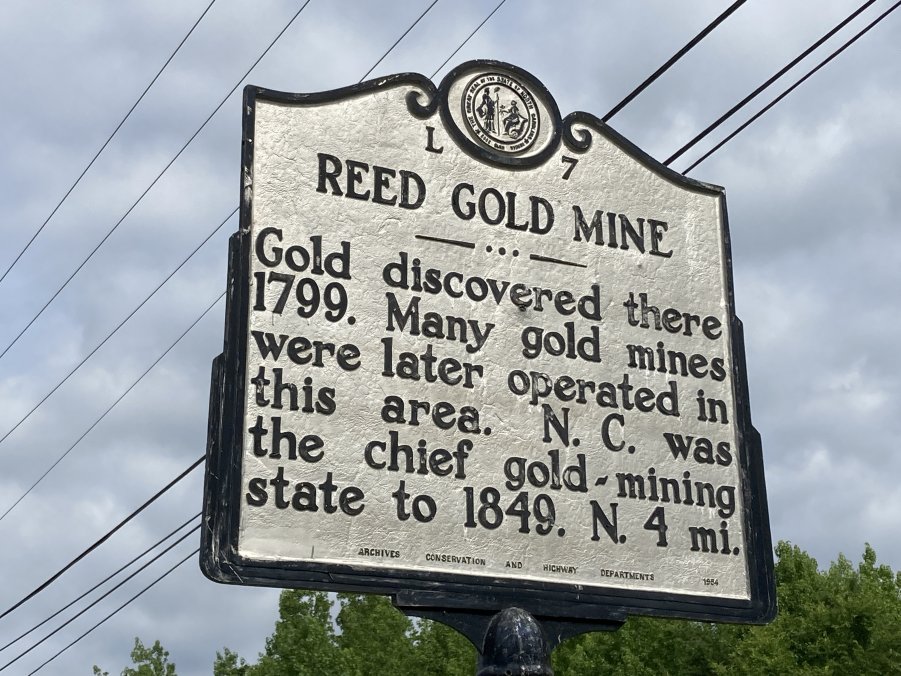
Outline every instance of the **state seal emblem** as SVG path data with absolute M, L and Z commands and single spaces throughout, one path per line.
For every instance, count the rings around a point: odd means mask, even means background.
M 530 91 L 520 82 L 505 74 L 493 72 L 479 75 L 471 80 L 464 89 L 462 97 L 463 114 L 472 134 L 485 145 L 494 150 L 509 154 L 515 154 L 531 148 L 539 134 L 540 118 L 535 99 Z

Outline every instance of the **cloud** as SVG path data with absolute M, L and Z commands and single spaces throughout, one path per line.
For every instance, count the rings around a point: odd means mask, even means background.
M 825 563 L 843 552 L 853 559 L 868 540 L 893 568 L 901 567 L 894 517 L 901 506 L 897 477 L 901 371 L 894 344 L 901 329 L 901 241 L 898 237 L 901 65 L 895 53 L 892 16 L 691 174 L 728 188 L 738 313 L 745 323 L 752 412 L 763 439 L 774 538 L 793 540 Z M 69 5 L 39 1 L 5 6 L 0 35 L 5 100 L 0 167 L 0 201 L 4 206 L 0 270 L 19 252 L 207 3 L 123 3 L 95 0 Z M 0 568 L 6 581 L 0 600 L 4 608 L 67 562 L 204 451 L 210 362 L 223 345 L 221 305 L 0 525 Z M 0 363 L 0 434 L 13 424 L 104 336 L 238 203 L 241 95 L 236 93 L 46 313 Z M 279 0 L 253 3 L 219 0 L 125 127 L 0 288 L 0 348 L 6 345 L 165 165 L 300 5 Z M 601 116 L 723 9 L 721 3 L 541 1 L 507 3 L 454 59 L 493 58 L 516 64 L 540 77 L 565 113 L 579 108 Z M 845 2 L 820 3 L 815 14 L 791 3 L 763 0 L 742 7 L 696 49 L 613 120 L 612 126 L 658 158 L 665 157 L 848 13 Z M 230 224 L 33 417 L 0 446 L 0 509 L 5 509 L 198 315 L 223 287 Z M 51 673 L 85 673 L 94 662 L 115 673 L 126 663 L 134 636 L 163 642 L 184 675 L 208 673 L 216 650 L 226 645 L 253 660 L 275 623 L 277 591 L 214 585 L 201 576 L 194 559 L 56 662 Z M 313 2 L 249 78 L 255 84 L 288 91 L 316 91 L 355 83 L 427 4 Z M 198 471 L 53 587 L 0 624 L 4 638 L 29 627 L 200 509 L 201 481 Z M 469 1 L 440 3 L 374 73 L 432 72 L 486 14 L 488 4 Z M 789 77 L 674 165 L 684 166 L 793 80 Z M 32 667 L 91 624 L 87 616 L 21 663 Z M 109 611 L 153 578 L 146 576 L 103 605 Z

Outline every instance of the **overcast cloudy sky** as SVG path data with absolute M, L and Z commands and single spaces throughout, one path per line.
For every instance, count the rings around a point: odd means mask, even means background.
M 901 325 L 901 18 L 898 11 L 690 175 L 727 188 L 733 248 L 737 311 L 745 324 L 753 419 L 763 438 L 773 537 L 795 542 L 826 564 L 842 552 L 857 561 L 866 541 L 895 569 L 900 568 L 901 372 L 896 344 Z M 0 75 L 4 104 L 0 113 L 0 268 L 5 270 L 209 2 L 6 0 L 0 7 Z M 210 360 L 221 351 L 223 307 L 220 303 L 13 512 L 0 522 L 0 606 L 3 610 L 54 572 L 204 452 Z M 300 0 L 218 0 L 151 92 L 0 287 L 0 348 L 5 347 L 149 184 L 301 5 Z M 238 204 L 240 93 L 236 93 L 82 271 L 0 363 L 0 435 L 13 426 Z M 729 4 L 725 2 L 510 0 L 451 62 L 490 57 L 519 65 L 543 80 L 564 114 L 579 109 L 602 115 Z M 670 72 L 611 121 L 611 126 L 655 157 L 663 159 L 858 6 L 857 0 L 750 0 Z M 227 236 L 237 228 L 233 219 L 86 365 L 0 446 L 0 513 L 6 509 L 224 289 Z M 276 591 L 214 585 L 190 562 L 46 669 L 47 673 L 89 673 L 94 662 L 116 674 L 127 662 L 133 636 L 164 642 L 183 676 L 209 673 L 216 650 L 226 646 L 254 659 L 276 620 Z M 246 81 L 284 91 L 312 92 L 355 83 L 428 4 L 425 0 L 312 2 Z M 201 474 L 199 470 L 33 602 L 0 621 L 0 640 L 7 642 L 201 509 Z M 372 75 L 411 71 L 431 75 L 497 2 L 442 0 Z M 170 565 L 163 561 L 11 668 L 12 673 L 27 673 Z M 881 0 L 741 115 L 673 165 L 679 170 L 891 4 Z M 0 653 L 0 666 L 16 655 L 23 643 Z M 177 550 L 188 554 L 197 544 L 194 535 Z

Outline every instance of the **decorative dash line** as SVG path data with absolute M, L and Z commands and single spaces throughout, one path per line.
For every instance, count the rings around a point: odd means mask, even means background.
M 567 266 L 583 268 L 587 268 L 587 265 L 579 263 L 562 260 L 535 254 L 530 254 L 529 256 L 530 260 L 553 263 Z
M 417 239 L 457 246 L 470 249 L 475 249 L 475 243 L 465 241 L 441 238 L 417 234 L 415 237 Z

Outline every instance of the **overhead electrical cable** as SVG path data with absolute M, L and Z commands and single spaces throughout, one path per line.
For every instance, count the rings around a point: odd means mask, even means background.
M 419 22 L 423 18 L 430 12 L 433 7 L 437 4 L 438 0 L 434 0 L 419 16 L 401 35 L 392 45 L 359 80 L 361 82 L 372 73 L 375 69 L 393 50 Z
M 202 463 L 206 456 L 201 456 L 195 462 L 143 504 L 65 566 L 23 598 L 0 614 L 0 619 L 5 617 L 45 589 L 68 570 L 101 545 L 120 529 Z M 114 612 L 38 668 L 38 670 L 57 657 L 79 640 L 95 629 L 126 605 L 135 599 L 192 556 L 200 553 L 198 549 L 164 574 Z M 387 56 L 434 5 L 436 0 L 414 22 L 379 60 L 376 65 Z M 168 348 L 166 352 L 172 349 L 200 320 L 215 304 L 225 296 L 224 291 L 205 312 Z M 159 361 L 158 359 L 141 377 L 145 376 Z M 375 67 L 374 65 L 360 81 L 364 79 Z
M 141 375 L 126 390 L 53 464 L 19 499 L 0 516 L 0 522 L 32 490 L 44 479 L 47 475 L 100 421 L 144 378 L 199 322 L 224 296 L 224 291 L 207 308 Z M 157 292 L 199 249 L 205 243 L 237 212 L 237 206 L 221 224 L 161 283 L 157 287 L 139 306 L 132 311 L 114 331 L 110 334 L 74 369 L 33 409 L 0 439 L 0 444 L 57 389 L 95 352 Z M 424 16 L 438 0 L 434 1 L 414 22 L 379 60 L 383 60 Z
M 470 40 L 492 17 L 501 7 L 505 4 L 506 0 L 502 0 L 498 4 L 469 35 L 445 60 L 431 75 L 429 79 L 433 79 L 444 67 Z
M 159 283 L 129 314 L 65 375 L 49 392 L 10 428 L 0 438 L 0 445 L 39 408 L 64 384 L 99 350 L 176 274 L 196 255 L 199 251 L 237 212 L 237 207 L 196 246 L 194 250 L 175 267 L 164 280 Z
M 46 618 L 0 648 L 0 653 L 35 631 L 45 624 L 61 614 L 128 568 L 186 527 L 202 514 L 198 513 L 187 520 L 133 558 L 76 598 L 50 615 Z
M 668 166 L 724 122 L 771 85 L 802 60 L 850 22 L 876 1 L 868 0 L 852 13 L 773 75 L 694 137 L 670 156 L 662 163 Z
M 204 461 L 206 455 L 202 455 L 183 471 L 105 534 L 48 579 L 0 614 L 0 619 L 5 617 L 44 590 L 71 568 L 109 539 L 114 534 L 142 512 L 164 494 L 192 472 Z
M 131 312 L 125 317 L 113 331 L 109 334 L 96 346 L 59 382 L 27 413 L 21 418 L 8 430 L 0 437 L 0 445 L 22 424 L 51 396 L 77 371 L 120 329 L 144 306 L 160 289 L 163 285 L 171 279 L 197 252 L 237 211 L 239 207 L 236 207 L 223 222 L 212 232 L 203 241 L 189 256 L 185 259 Z M 297 17 L 311 0 L 307 0 L 281 32 L 258 59 L 231 91 L 220 103 L 218 107 L 210 115 L 205 122 L 185 145 L 179 153 L 180 154 L 203 127 L 221 107 L 227 99 L 235 90 L 267 52 Z M 437 3 L 439 0 L 434 0 L 376 62 L 360 80 L 361 82 L 380 64 L 402 40 Z M 0 355 L 0 359 L 24 333 L 50 303 L 54 299 L 51 298 L 41 311 L 35 316 L 16 338 Z M 90 257 L 90 255 L 79 267 L 69 280 L 80 270 Z M 176 155 L 167 167 L 171 165 L 179 155 Z M 65 283 L 54 296 L 55 298 L 65 285 Z M 153 185 L 152 183 L 144 193 L 145 195 Z M 95 253 L 103 241 L 94 249 Z M 6 513 L 0 519 L 1 520 Z
M 306 0 L 300 8 L 291 18 L 228 93 L 184 144 L 181 148 L 157 175 L 150 184 L 132 204 L 87 256 L 82 261 L 64 282 L 18 334 L 0 353 L 0 359 L 9 351 L 66 287 L 71 281 L 92 258 L 119 226 L 137 206 L 207 125 L 252 71 L 294 22 L 312 0 Z
M 175 341 L 171 343 L 143 373 L 127 387 L 125 391 L 74 441 L 51 465 L 48 469 L 44 471 L 18 499 L 0 515 L 0 522 L 29 494 L 34 490 L 65 457 L 125 398 L 161 360 L 167 356 L 176 346 L 224 297 L 224 291 L 192 322 Z
M 28 674 L 28 676 L 32 676 L 88 635 L 146 592 L 190 559 L 199 554 L 199 547 L 175 564 L 152 582 L 82 634 L 64 647 Z
M 102 153 L 120 130 L 125 123 L 174 58 L 215 3 L 217 0 L 211 0 L 183 38 L 122 119 L 94 155 L 46 218 L 0 277 L 0 284 L 4 280 L 59 209 L 78 185 Z
M 601 118 L 603 122 L 607 122 L 640 94 L 709 34 L 742 5 L 747 1 L 745 0 L 737 0 L 666 62 Z
M 887 10 L 817 65 L 755 114 L 690 165 L 681 174 L 686 174 L 717 151 L 723 146 L 758 119 L 819 70 L 884 19 L 901 5 L 901 0 L 898 1 Z
M 121 587 L 162 557 L 194 533 L 198 531 L 202 525 L 198 523 L 194 528 L 183 535 L 118 583 L 105 592 L 70 618 L 26 649 L 4 665 L 0 667 L 0 672 L 5 670 L 19 660 L 44 643 Z

